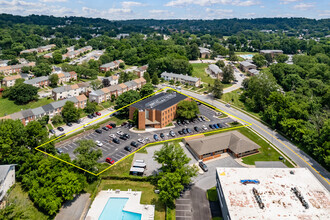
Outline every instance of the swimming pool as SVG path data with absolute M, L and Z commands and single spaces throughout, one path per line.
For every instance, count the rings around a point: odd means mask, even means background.
M 248 54 L 244 55 L 238 55 L 244 59 L 252 59 L 253 55 L 254 54 Z
M 125 205 L 128 200 L 128 198 L 112 198 L 110 197 L 103 210 L 99 218 L 99 220 L 141 220 L 142 215 L 138 213 L 123 211 L 123 209 Z

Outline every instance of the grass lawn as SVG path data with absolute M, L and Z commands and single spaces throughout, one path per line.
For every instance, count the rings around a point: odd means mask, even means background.
M 4 116 L 6 114 L 10 114 L 24 110 L 32 108 L 36 108 L 41 106 L 46 105 L 54 101 L 53 99 L 42 98 L 37 101 L 33 101 L 27 104 L 23 105 L 18 105 L 14 103 L 15 102 L 8 99 L 2 98 L 0 98 L 0 117 Z
M 246 164 L 253 165 L 255 165 L 255 161 L 282 161 L 280 160 L 279 159 L 280 153 L 276 151 L 273 147 L 260 137 L 249 129 L 244 127 L 245 128 L 241 128 L 237 129 L 237 130 L 250 139 L 260 146 L 259 151 L 260 153 L 245 157 L 242 158 L 242 162 Z M 285 165 L 291 168 L 294 166 L 289 162 L 290 161 L 285 160 Z
M 28 193 L 23 191 L 20 184 L 16 183 L 14 187 L 10 193 L 9 192 L 8 201 L 10 205 L 12 203 L 16 205 L 15 210 L 14 208 L 14 213 L 24 213 L 24 216 L 20 216 L 21 218 L 26 217 L 23 219 L 40 220 L 49 219 L 49 217 L 41 212 L 33 205 L 32 201 L 28 198 Z
M 176 213 L 175 209 L 172 209 L 167 207 L 166 214 L 166 220 L 175 220 L 176 218 Z
M 110 107 L 115 105 L 115 102 L 112 102 L 109 101 L 101 103 L 101 107 L 102 106 L 106 109 Z
M 118 163 L 112 167 L 108 170 L 101 174 L 100 173 L 101 178 L 103 176 L 117 176 L 126 177 L 130 176 L 129 173 L 129 171 L 131 167 L 134 156 L 135 155 L 132 155 L 130 156 L 124 160 Z M 102 168 L 98 169 L 101 170 L 105 169 L 110 166 L 109 165 L 104 163 L 103 165 L 102 163 Z
M 54 129 L 52 128 L 54 127 L 50 124 L 47 124 L 48 130 Z
M 159 201 L 158 194 L 154 194 L 155 187 L 151 184 L 148 182 L 139 181 L 121 180 L 115 180 L 111 179 L 113 180 L 102 180 L 100 186 L 99 185 L 99 190 L 105 190 L 112 189 L 114 190 L 119 189 L 123 191 L 128 191 L 126 190 L 131 189 L 135 191 L 142 191 L 142 194 L 140 203 L 143 204 L 150 204 L 155 205 L 155 220 L 165 220 L 165 205 Z
M 212 188 L 207 190 L 207 196 L 208 200 L 213 202 L 218 201 L 218 197 L 216 187 L 214 187 Z
M 209 83 L 212 84 L 214 83 L 214 79 L 209 76 L 205 71 L 205 68 L 207 68 L 209 64 L 205 63 L 195 63 L 191 64 L 193 67 L 193 71 L 192 76 L 196 77 L 201 78 L 201 81 L 206 83 L 209 84 Z

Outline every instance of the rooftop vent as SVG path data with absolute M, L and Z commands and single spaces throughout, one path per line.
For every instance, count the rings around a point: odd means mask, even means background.
M 253 187 L 252 191 L 253 191 L 254 196 L 260 208 L 263 209 L 265 207 L 263 202 L 262 201 L 258 192 L 256 189 L 256 188 Z
M 301 193 L 296 187 L 292 187 L 291 189 L 293 192 L 298 198 L 302 204 L 305 208 L 306 209 L 310 208 L 309 207 L 308 203 L 307 203 Z
M 258 184 L 261 182 L 259 180 L 255 180 L 247 179 L 245 180 L 240 180 L 241 183 L 245 185 L 248 184 Z
M 164 95 L 163 96 L 151 101 L 146 103 L 145 106 L 148 108 L 154 108 L 154 107 L 159 105 L 175 97 L 176 97 L 176 93 L 174 92 L 172 93 L 171 93 Z

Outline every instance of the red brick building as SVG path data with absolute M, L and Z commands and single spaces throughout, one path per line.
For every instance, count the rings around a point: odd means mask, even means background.
M 184 95 L 178 93 L 172 92 L 174 93 L 160 93 L 156 95 L 143 100 L 139 102 L 135 103 L 129 107 L 129 118 L 133 120 L 135 110 L 138 109 L 138 129 L 144 129 L 149 127 L 158 128 L 162 128 L 172 122 L 176 116 L 177 105 L 180 101 L 185 100 L 190 100 L 190 98 Z

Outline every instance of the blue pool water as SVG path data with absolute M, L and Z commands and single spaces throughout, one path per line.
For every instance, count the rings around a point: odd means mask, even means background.
M 244 55 L 238 55 L 244 59 L 252 59 L 253 55 L 254 54 L 248 54 Z
M 128 198 L 109 198 L 109 199 L 102 212 L 99 218 L 99 220 L 141 220 L 142 215 L 138 213 L 129 212 L 123 211 L 123 209 L 125 205 L 128 200 Z

